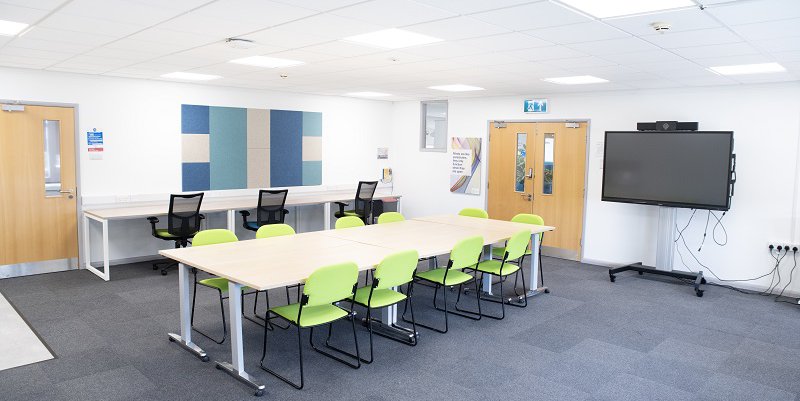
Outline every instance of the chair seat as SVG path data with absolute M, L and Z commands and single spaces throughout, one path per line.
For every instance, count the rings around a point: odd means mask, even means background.
M 338 217 L 351 216 L 362 217 L 353 210 L 347 210 L 343 212 L 345 213 L 341 213 L 337 211 L 334 215 L 338 218 Z
M 341 308 L 334 305 L 328 305 L 308 306 L 303 308 L 303 312 L 301 318 L 301 322 L 296 322 L 300 304 L 298 303 L 271 308 L 270 311 L 301 327 L 310 327 L 329 323 L 347 316 L 348 312 Z
M 224 278 L 215 277 L 213 278 L 209 278 L 197 281 L 199 282 L 197 283 L 205 286 L 218 289 L 223 292 L 227 292 L 229 287 L 228 284 L 228 280 Z M 248 287 L 243 286 L 241 291 L 245 291 Z
M 258 222 L 247 222 L 246 224 L 246 228 L 250 230 L 256 231 L 260 228 L 257 223 Z
M 374 308 L 386 307 L 397 303 L 406 299 L 406 295 L 390 289 L 377 289 L 373 290 L 371 302 L 368 304 L 370 293 L 370 287 L 363 287 L 357 289 L 355 296 L 355 302 L 363 306 Z
M 416 277 L 439 284 L 448 286 L 461 284 L 470 280 L 474 277 L 461 271 L 452 269 L 447 274 L 447 282 L 444 282 L 444 277 L 447 270 L 446 268 L 438 268 L 418 273 L 417 272 Z
M 506 247 L 493 247 L 492 249 L 492 253 L 493 257 L 500 259 L 504 258 L 505 252 Z M 525 255 L 531 255 L 531 251 L 530 250 L 526 250 Z
M 475 269 L 482 272 L 500 276 L 502 265 L 502 276 L 513 274 L 519 270 L 519 266 L 515 265 L 516 264 L 506 263 L 504 267 L 501 261 L 497 260 L 487 260 L 479 263 Z
M 178 238 L 178 237 L 169 233 L 167 229 L 156 229 L 155 232 L 155 236 L 159 238 L 166 239 L 173 239 Z

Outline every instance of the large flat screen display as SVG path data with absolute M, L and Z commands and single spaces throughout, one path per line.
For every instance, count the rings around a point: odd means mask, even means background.
M 733 132 L 705 131 L 683 132 L 665 131 L 659 132 L 619 131 L 606 131 L 605 136 L 602 200 L 608 201 L 715 210 L 728 210 L 730 206 L 733 162 Z

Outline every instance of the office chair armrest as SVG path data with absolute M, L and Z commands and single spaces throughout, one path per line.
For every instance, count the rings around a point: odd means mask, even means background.
M 152 233 L 153 236 L 156 236 L 156 225 L 159 221 L 160 220 L 156 217 L 152 216 L 151 217 L 147 217 L 147 219 L 151 225 Z
M 240 210 L 239 213 L 241 214 L 243 221 L 243 225 L 246 226 L 248 222 L 247 218 L 250 216 L 250 212 L 246 210 Z
M 339 210 L 340 214 L 344 214 L 344 208 L 349 205 L 349 203 L 341 202 L 333 202 L 339 206 Z
M 284 216 L 288 214 L 289 214 L 289 210 L 287 209 L 282 209 L 282 212 Z

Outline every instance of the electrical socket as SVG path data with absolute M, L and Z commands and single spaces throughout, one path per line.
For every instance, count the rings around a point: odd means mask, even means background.
M 781 251 L 779 252 L 785 252 L 783 248 L 788 247 L 790 253 L 795 248 L 796 248 L 800 251 L 800 244 L 796 244 L 790 241 L 772 241 L 768 243 L 768 247 L 770 247 L 777 253 L 779 245 L 781 247 Z

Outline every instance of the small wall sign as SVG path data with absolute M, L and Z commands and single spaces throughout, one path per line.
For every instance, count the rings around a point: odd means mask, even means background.
M 87 132 L 87 141 L 89 157 L 90 160 L 102 160 L 103 156 L 104 148 L 104 143 L 103 132 L 98 132 L 95 127 L 93 130 Z
M 548 113 L 548 99 L 526 99 L 524 102 L 524 113 Z

